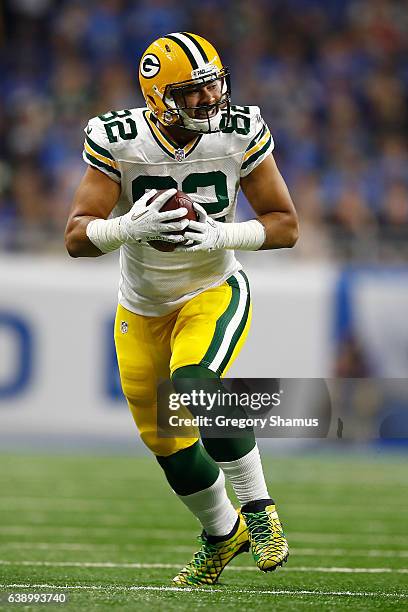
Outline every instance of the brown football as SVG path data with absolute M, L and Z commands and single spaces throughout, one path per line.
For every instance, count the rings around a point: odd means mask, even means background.
M 193 206 L 193 202 L 187 194 L 181 191 L 177 191 L 161 208 L 160 211 L 164 212 L 165 211 L 175 210 L 182 207 L 187 208 L 187 213 L 181 219 L 177 219 L 177 221 L 182 219 L 197 220 L 197 216 Z M 170 252 L 174 251 L 176 244 L 160 240 L 151 240 L 148 244 L 157 250 L 164 252 Z M 147 203 L 147 205 L 151 204 L 156 198 L 166 190 L 159 190 Z M 178 234 L 182 234 L 185 232 L 174 232 Z

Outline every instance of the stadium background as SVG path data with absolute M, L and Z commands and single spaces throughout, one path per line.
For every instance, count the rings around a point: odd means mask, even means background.
M 0 25 L 1 56 L 0 109 L 0 348 L 0 397 L 4 435 L 23 435 L 23 422 L 29 433 L 35 425 L 38 433 L 51 428 L 58 437 L 73 429 L 83 435 L 88 429 L 96 434 L 104 423 L 110 432 L 113 418 L 130 442 L 134 434 L 118 404 L 109 329 L 116 298 L 117 264 L 114 255 L 97 261 L 68 261 L 62 238 L 71 197 L 85 169 L 81 156 L 83 130 L 88 118 L 111 109 L 143 105 L 137 81 L 137 63 L 148 42 L 163 33 L 178 30 L 197 31 L 214 42 L 232 73 L 234 103 L 258 104 L 275 138 L 277 158 L 300 214 L 301 237 L 294 251 L 239 255 L 251 277 L 256 311 L 250 341 L 231 374 L 246 376 L 329 377 L 406 377 L 408 336 L 405 320 L 408 303 L 407 276 L 408 199 L 407 98 L 408 81 L 407 2 L 353 0 L 324 2 L 309 0 L 203 3 L 156 0 L 152 2 L 126 2 L 122 0 L 51 2 L 47 0 L 18 0 L 3 3 Z M 241 220 L 252 215 L 242 196 L 238 210 Z
M 300 217 L 301 238 L 293 251 L 238 255 L 251 279 L 255 311 L 251 337 L 230 375 L 250 377 L 338 377 L 351 380 L 345 391 L 344 440 L 318 441 L 263 441 L 264 451 L 284 497 L 283 477 L 290 476 L 307 495 L 325 495 L 308 483 L 307 467 L 333 484 L 333 499 L 347 491 L 349 469 L 355 470 L 355 505 L 361 505 L 361 522 L 364 528 L 363 500 L 356 477 L 364 478 L 366 487 L 382 496 L 384 483 L 401 485 L 397 477 L 406 453 L 407 423 L 407 374 L 408 246 L 408 2 L 389 0 L 265 0 L 240 1 L 108 0 L 97 1 L 5 0 L 0 11 L 0 449 L 6 453 L 0 463 L 0 478 L 8 495 L 1 508 L 5 525 L 17 515 L 10 496 L 16 482 L 21 488 L 19 495 L 41 494 L 30 486 L 32 477 L 47 486 L 57 478 L 50 466 L 65 465 L 57 455 L 78 450 L 96 458 L 88 471 L 73 456 L 66 473 L 72 484 L 81 468 L 90 479 L 101 452 L 111 456 L 102 462 L 112 482 L 117 465 L 127 472 L 126 488 L 137 487 L 148 465 L 119 390 L 111 337 L 118 273 L 115 254 L 98 260 L 69 260 L 63 245 L 63 232 L 72 195 L 85 169 L 81 156 L 83 129 L 90 117 L 110 110 L 143 105 L 137 82 L 137 62 L 148 43 L 166 32 L 187 30 L 212 40 L 232 74 L 233 103 L 259 105 L 274 137 L 276 158 L 293 196 Z M 381 394 L 354 381 L 362 376 L 366 380 L 394 379 Z M 238 215 L 242 221 L 252 216 L 247 204 L 241 196 Z M 118 453 L 137 455 L 135 467 L 125 466 Z M 34 450 L 54 454 L 52 462 L 29 454 Z M 349 453 L 358 453 L 357 466 L 341 462 Z M 152 478 L 161 496 L 165 487 L 155 472 Z M 38 498 L 37 516 L 47 508 Z M 399 524 L 395 518 L 393 536 L 397 537 Z M 389 456 L 389 447 L 404 455 Z M 391 529 L 385 518 L 381 528 Z M 23 456 L 30 456 L 30 470 Z

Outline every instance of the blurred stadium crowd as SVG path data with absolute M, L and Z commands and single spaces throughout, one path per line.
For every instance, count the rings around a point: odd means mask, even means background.
M 0 11 L 0 249 L 11 251 L 62 251 L 62 234 L 72 194 L 85 168 L 81 155 L 83 131 L 89 117 L 114 109 L 144 105 L 137 82 L 137 66 L 142 52 L 152 40 L 167 32 L 188 30 L 202 35 L 214 43 L 232 74 L 233 103 L 259 105 L 276 141 L 276 157 L 292 193 L 302 221 L 302 239 L 293 255 L 347 260 L 400 262 L 408 258 L 408 95 L 408 2 L 404 0 L 187 0 L 92 0 L 85 2 L 74 0 L 5 0 Z M 243 203 L 240 214 L 243 219 L 250 214 Z

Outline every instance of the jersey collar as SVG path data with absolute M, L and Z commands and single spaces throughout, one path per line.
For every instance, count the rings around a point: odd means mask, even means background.
M 151 111 L 145 110 L 143 113 L 144 118 L 154 139 L 161 149 L 173 159 L 182 162 L 186 157 L 192 153 L 202 138 L 202 134 L 200 134 L 193 140 L 183 147 L 179 147 L 172 139 L 161 131 L 157 124 L 157 121 Z

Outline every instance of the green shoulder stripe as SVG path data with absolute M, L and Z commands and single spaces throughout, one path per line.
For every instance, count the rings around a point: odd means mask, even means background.
M 258 158 L 267 152 L 268 148 L 270 148 L 271 144 L 272 144 L 272 140 L 271 136 L 270 136 L 266 144 L 258 151 L 249 157 L 242 165 L 241 169 L 244 170 L 251 164 L 255 162 Z
M 94 165 L 99 168 L 101 168 L 121 178 L 121 172 L 117 170 L 109 165 L 105 164 L 91 155 L 85 150 L 84 151 L 84 156 L 90 161 L 92 165 Z
M 88 144 L 95 152 L 100 154 L 114 161 L 115 161 L 114 158 L 108 150 L 102 147 L 96 143 L 87 135 L 86 134 L 85 139 Z

